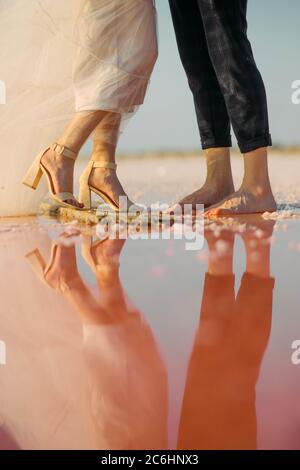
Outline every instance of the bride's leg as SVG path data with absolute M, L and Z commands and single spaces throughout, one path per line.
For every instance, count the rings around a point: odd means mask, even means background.
M 76 311 L 84 323 L 101 323 L 101 321 L 106 322 L 106 317 L 105 312 L 93 295 L 83 280 L 78 271 L 76 256 L 76 250 L 74 245 L 71 246 L 57 245 L 55 254 L 50 271 L 46 275 L 45 279 L 51 288 L 58 290 L 74 307 Z
M 78 153 L 85 142 L 96 127 L 105 115 L 105 111 L 87 111 L 87 112 L 78 112 L 65 130 L 61 137 L 57 141 L 58 144 L 66 147 L 76 153 Z M 69 192 L 73 193 L 73 181 L 74 161 L 68 158 L 66 158 L 50 149 L 42 158 L 43 166 L 50 172 L 53 182 L 55 193 L 65 192 Z M 78 207 L 84 206 L 78 202 L 71 201 L 65 201 Z
M 91 158 L 92 162 L 109 163 L 116 163 L 116 148 L 120 132 L 121 115 L 116 113 L 107 112 L 105 116 L 97 126 L 93 134 L 93 150 Z M 118 202 L 120 196 L 127 196 L 127 195 L 118 178 L 116 171 L 108 168 L 97 167 L 92 169 L 89 179 L 89 184 L 94 187 L 100 189 L 110 196 L 114 200 Z

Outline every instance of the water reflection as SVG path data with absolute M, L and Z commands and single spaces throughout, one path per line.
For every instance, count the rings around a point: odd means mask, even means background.
M 47 268 L 38 250 L 28 254 L 27 258 L 33 267 L 41 269 L 42 276 L 51 288 L 58 290 L 74 308 L 74 312 L 79 316 L 82 329 L 82 340 L 81 347 L 87 383 L 87 403 L 88 417 L 87 424 L 91 447 L 101 449 L 163 449 L 167 447 L 167 386 L 166 373 L 152 333 L 143 316 L 131 303 L 123 290 L 119 275 L 119 259 L 125 241 L 107 239 L 93 243 L 91 238 L 85 237 L 81 246 L 83 258 L 92 270 L 96 278 L 98 289 L 95 297 L 80 275 L 77 266 L 75 246 L 52 245 L 50 261 Z
M 207 229 L 205 235 L 209 249 L 208 270 L 205 276 L 199 325 L 188 369 L 180 423 L 178 445 L 178 449 L 256 449 L 256 427 L 255 388 L 262 360 L 270 334 L 272 314 L 272 300 L 274 281 L 270 276 L 270 245 L 269 240 L 272 234 L 274 222 L 269 221 L 260 223 L 260 240 L 257 239 L 257 228 L 245 227 L 241 235 L 244 242 L 246 253 L 246 271 L 243 275 L 238 293 L 235 299 L 233 265 L 234 244 L 235 232 L 222 226 L 222 237 L 215 236 L 214 231 Z
M 80 234 L 79 255 L 75 245 L 63 243 L 63 233 L 58 244 L 43 234 L 29 241 L 26 237 L 11 248 L 5 262 L 12 269 L 8 274 L 8 290 L 3 295 L 5 310 L 1 316 L 1 330 L 7 340 L 8 363 L 1 371 L 0 402 L 0 422 L 2 446 L 27 449 L 168 449 L 169 387 L 166 360 L 153 330 L 148 323 L 146 313 L 137 309 L 125 291 L 120 276 L 121 255 L 127 242 L 123 240 L 94 240 L 89 236 Z M 274 222 L 261 220 L 254 225 L 246 221 L 206 224 L 205 237 L 209 251 L 203 288 L 200 319 L 185 376 L 185 386 L 177 435 L 177 448 L 182 449 L 256 449 L 257 443 L 255 388 L 271 329 L 273 280 L 270 274 L 270 244 Z M 234 243 L 237 236 L 242 238 L 246 254 L 246 269 L 236 298 L 233 267 Z M 78 266 L 78 259 L 93 272 L 95 286 L 85 280 Z M 176 272 L 171 272 L 175 286 Z M 201 290 L 201 277 L 196 284 Z M 12 253 L 16 263 L 11 265 Z

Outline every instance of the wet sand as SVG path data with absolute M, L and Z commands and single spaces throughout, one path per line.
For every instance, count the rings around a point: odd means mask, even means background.
M 300 357 L 291 345 L 300 338 L 299 324 L 300 220 L 297 205 L 299 201 L 300 160 L 291 159 L 284 163 L 279 157 L 273 159 L 271 169 L 281 212 L 275 217 L 248 216 L 206 222 L 204 229 L 204 246 L 194 250 L 186 250 L 186 240 L 166 240 L 157 232 L 157 239 L 98 241 L 95 228 L 43 218 L 0 219 L 1 297 L 0 340 L 0 448 L 51 449 L 299 449 L 300 394 Z M 146 203 L 154 198 L 171 202 L 172 198 L 195 187 L 197 162 L 194 158 L 182 163 L 149 160 L 141 164 L 139 174 L 134 160 L 119 166 L 127 185 Z M 234 173 L 237 181 L 241 175 L 240 161 L 234 160 Z M 186 183 L 178 189 L 178 172 L 180 168 Z M 148 177 L 150 183 L 142 193 L 142 184 Z M 291 180 L 285 182 L 283 170 Z M 184 174 L 192 169 L 192 178 Z

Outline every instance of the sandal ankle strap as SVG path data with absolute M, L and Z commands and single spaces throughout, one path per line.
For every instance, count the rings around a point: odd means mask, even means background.
M 53 151 L 57 153 L 58 154 L 73 160 L 75 161 L 77 157 L 77 153 L 76 153 L 68 148 L 57 143 L 54 143 L 52 147 Z
M 117 164 L 110 162 L 93 161 L 93 168 L 104 168 L 114 170 L 118 169 L 117 168 Z

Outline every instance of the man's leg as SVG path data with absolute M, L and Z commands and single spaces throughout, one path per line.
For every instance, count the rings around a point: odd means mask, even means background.
M 271 189 L 268 172 L 267 155 L 267 146 L 271 145 L 271 138 L 269 130 L 267 102 L 264 84 L 253 57 L 251 46 L 247 37 L 247 22 L 246 18 L 247 6 L 247 0 L 197 0 L 203 23 L 210 57 L 224 97 L 234 131 L 241 151 L 244 155 L 245 171 L 245 176 L 240 190 L 235 193 L 214 208 L 213 214 L 218 215 L 237 213 L 262 212 L 276 210 L 276 205 Z
M 180 56 L 188 79 L 189 85 L 193 94 L 199 128 L 207 165 L 207 177 L 204 186 L 199 190 L 181 201 L 180 204 L 198 204 L 202 203 L 207 207 L 218 202 L 234 191 L 230 163 L 229 147 L 231 146 L 230 127 L 229 117 L 223 96 L 209 54 L 200 11 L 196 0 L 169 0 Z

